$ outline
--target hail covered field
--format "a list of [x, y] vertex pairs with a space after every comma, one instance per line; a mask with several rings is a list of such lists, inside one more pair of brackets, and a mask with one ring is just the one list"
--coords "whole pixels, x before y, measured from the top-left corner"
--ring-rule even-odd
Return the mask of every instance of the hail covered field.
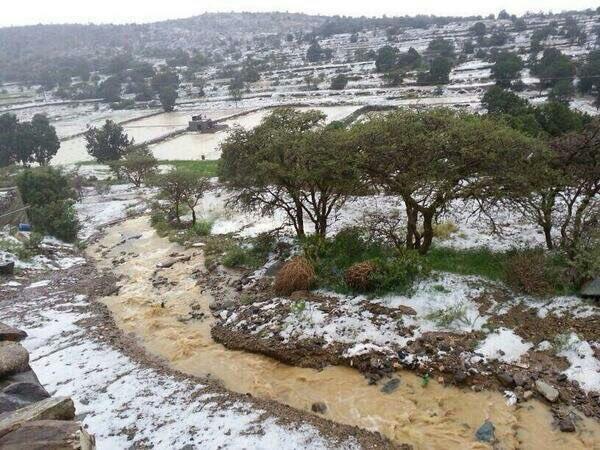
[[[88, 58], [84, 72], [61, 77], [57, 66], [30, 80], [15, 69], [0, 87], [0, 118], [10, 113], [23, 125], [44, 114], [61, 144], [47, 163], [73, 191], [67, 214], [51, 226], [61, 229], [72, 219], [78, 224], [69, 240], [38, 232], [31, 196], [12, 197], [29, 162], [10, 161], [0, 198], [0, 218], [29, 207], [33, 230], [8, 221], [0, 231], [0, 263], [11, 273], [0, 271], [0, 336], [7, 325], [27, 332], [20, 344], [29, 354], [25, 365], [52, 398], [71, 397], [82, 429], [95, 436], [96, 448], [229, 448], [600, 449], [600, 294], [581, 296], [580, 286], [556, 286], [555, 280], [515, 284], [511, 263], [537, 276], [547, 264], [559, 264], [571, 278], [582, 258], [592, 258], [592, 250], [567, 262], [548, 243], [564, 243], [564, 235], [583, 223], [597, 226], [600, 189], [583, 200], [564, 188], [557, 215], [590, 204], [574, 221], [545, 232], [530, 203], [506, 202], [499, 194], [487, 203], [461, 190], [473, 180], [464, 174], [432, 214], [433, 244], [426, 255], [409, 248], [411, 218], [423, 214], [393, 182], [374, 184], [403, 163], [392, 155], [376, 167], [367, 158], [345, 173], [344, 158], [372, 145], [382, 151], [399, 143], [377, 139], [396, 132], [383, 124], [405, 111], [432, 113], [432, 121], [451, 116], [466, 126], [492, 113], [487, 93], [500, 86], [515, 96], [517, 104], [509, 115], [491, 117], [509, 137], [535, 122], [546, 134], [518, 138], [535, 151], [542, 138], [558, 147], [570, 111], [580, 111], [581, 134], [596, 123], [600, 72], [589, 61], [600, 45], [600, 12], [591, 10], [569, 14], [461, 18], [425, 21], [354, 22], [293, 14], [267, 16], [231, 13], [218, 16], [205, 33], [193, 19], [149, 25], [130, 50], [107, 46], [107, 61], [83, 46], [62, 62], [74, 66]], [[122, 151], [125, 159], [141, 148], [152, 167], [139, 183], [120, 165], [94, 158], [90, 140], [113, 122], [133, 143]], [[11, 391], [16, 375], [0, 366], [0, 446], [31, 443], [22, 420], [8, 428], [12, 413], [35, 402]], [[302, 259], [312, 283], [287, 291], [277, 288], [282, 272]], [[449, 180], [439, 179], [429, 192], [416, 174], [423, 205]], [[306, 159], [285, 152], [307, 142], [320, 147]], [[543, 72], [544, 58], [568, 61], [567, 68]], [[296, 123], [314, 111], [324, 115], [316, 127]], [[391, 278], [367, 278], [394, 259]], [[368, 272], [360, 289], [353, 285], [351, 268]], [[438, 143], [425, 135], [410, 144], [428, 150]], [[598, 266], [586, 265], [585, 283], [598, 281]], [[427, 233], [425, 218], [411, 232], [420, 239]], [[325, 214], [328, 231], [319, 237], [319, 214]], [[306, 178], [294, 186], [288, 166]], [[361, 179], [361, 190], [342, 184], [348, 179]], [[251, 159], [266, 148], [272, 151], [258, 164]], [[500, 74], [499, 61], [506, 57], [512, 66]], [[575, 169], [587, 174], [594, 157]], [[576, 141], [597, 147], [597, 136]], [[372, 135], [365, 132], [370, 122], [381, 124]], [[329, 134], [302, 137], [316, 128]], [[461, 127], [446, 135], [450, 141], [462, 132]], [[0, 119], [0, 150], [6, 135]], [[305, 230], [299, 233], [298, 215], [303, 215]], [[562, 115], [553, 122], [548, 117], [560, 108]], [[334, 181], [345, 187], [328, 191]]]

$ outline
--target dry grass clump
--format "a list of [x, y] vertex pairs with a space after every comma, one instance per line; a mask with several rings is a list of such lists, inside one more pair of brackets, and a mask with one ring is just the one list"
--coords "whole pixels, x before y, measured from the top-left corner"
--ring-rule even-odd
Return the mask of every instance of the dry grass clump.
[[282, 266], [282, 267], [276, 275], [274, 287], [276, 293], [280, 295], [288, 295], [296, 291], [309, 290], [315, 279], [315, 272], [311, 264], [307, 258], [303, 257], [295, 257]]
[[345, 271], [344, 278], [346, 284], [353, 290], [362, 292], [367, 291], [371, 288], [371, 275], [378, 269], [375, 263], [371, 261], [362, 261], [364, 262], [359, 262], [352, 265]]
[[551, 269], [548, 259], [542, 251], [524, 251], [517, 252], [508, 259], [505, 269], [505, 275], [507, 283], [514, 289], [523, 293], [536, 296], [546, 296], [554, 292], [553, 277], [557, 280], [561, 278], [560, 274], [554, 273]]
[[458, 231], [458, 226], [454, 222], [450, 221], [444, 221], [446, 222], [441, 222], [433, 225], [433, 236], [441, 240], [445, 240], [450, 238], [450, 236]]

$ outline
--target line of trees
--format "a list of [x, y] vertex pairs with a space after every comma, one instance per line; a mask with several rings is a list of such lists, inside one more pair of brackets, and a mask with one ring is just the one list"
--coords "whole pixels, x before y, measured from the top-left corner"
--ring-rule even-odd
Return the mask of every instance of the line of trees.
[[219, 173], [220, 179], [233, 193], [232, 202], [238, 206], [268, 214], [283, 210], [299, 237], [306, 235], [306, 224], [310, 223], [318, 235], [325, 236], [332, 219], [349, 198], [381, 192], [397, 197], [405, 214], [400, 243], [425, 255], [431, 247], [434, 237], [434, 225], [442, 214], [452, 212], [459, 199], [461, 205], [474, 205], [474, 211], [494, 223], [496, 207], [507, 205], [540, 227], [549, 249], [560, 248], [573, 258], [584, 236], [597, 225], [600, 214], [600, 120], [591, 121], [581, 129], [555, 137], [533, 138], [491, 115], [483, 116], [438, 109], [419, 112], [404, 110], [377, 116], [349, 127], [336, 123], [325, 125], [323, 115], [317, 111], [301, 111], [286, 108], [276, 110], [253, 130], [235, 129], [223, 144]]

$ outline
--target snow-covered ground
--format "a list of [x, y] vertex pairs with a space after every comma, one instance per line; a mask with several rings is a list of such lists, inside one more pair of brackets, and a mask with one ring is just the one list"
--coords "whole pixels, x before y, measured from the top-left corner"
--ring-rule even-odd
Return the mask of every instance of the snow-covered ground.
[[[227, 396], [199, 383], [172, 376], [157, 369], [144, 366], [105, 341], [94, 337], [83, 321], [92, 317], [85, 296], [66, 292], [58, 285], [51, 286], [48, 295], [37, 290], [49, 286], [31, 283], [27, 300], [1, 304], [0, 320], [26, 330], [29, 336], [22, 344], [30, 351], [31, 365], [42, 383], [51, 394], [73, 397], [78, 415], [87, 429], [96, 436], [98, 450], [146, 447], [169, 450], [189, 445], [195, 448], [327, 449], [333, 445], [320, 435], [317, 429], [309, 425], [281, 425], [272, 417], [261, 417], [265, 412], [244, 401], [228, 401]], [[335, 444], [335, 448], [357, 448], [356, 442], [349, 438], [345, 443]]]

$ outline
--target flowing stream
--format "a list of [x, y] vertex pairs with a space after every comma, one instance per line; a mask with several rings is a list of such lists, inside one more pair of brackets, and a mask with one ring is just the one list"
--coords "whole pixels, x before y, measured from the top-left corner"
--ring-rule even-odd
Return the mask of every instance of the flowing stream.
[[[172, 367], [185, 373], [219, 379], [228, 390], [273, 400], [309, 412], [314, 402], [323, 402], [328, 406], [324, 417], [334, 421], [380, 432], [395, 442], [412, 444], [416, 449], [476, 449], [489, 447], [474, 438], [475, 431], [486, 420], [491, 420], [496, 428], [496, 436], [502, 449], [589, 449], [599, 445], [600, 427], [597, 422], [585, 418], [577, 424], [578, 433], [562, 433], [552, 426], [552, 416], [548, 407], [538, 401], [530, 401], [522, 405], [509, 406], [500, 392], [477, 392], [439, 384], [432, 380], [425, 388], [419, 378], [409, 371], [401, 370], [396, 373], [402, 380], [397, 390], [389, 394], [382, 393], [379, 386], [370, 386], [358, 371], [345, 367], [328, 367], [321, 371], [285, 365], [265, 356], [227, 349], [212, 340], [210, 333], [212, 318], [208, 306], [211, 298], [192, 273], [203, 266], [203, 255], [199, 249], [185, 249], [158, 236], [151, 227], [147, 217], [138, 217], [107, 229], [105, 236], [87, 250], [99, 266], [113, 270], [121, 278], [119, 294], [103, 299], [123, 332], [133, 334], [149, 353], [165, 359]], [[158, 272], [174, 284], [154, 288], [152, 280], [157, 264], [174, 252], [190, 255], [191, 259]], [[193, 303], [199, 304], [206, 317], [202, 320], [188, 320]], [[124, 261], [113, 267], [113, 258]]]

